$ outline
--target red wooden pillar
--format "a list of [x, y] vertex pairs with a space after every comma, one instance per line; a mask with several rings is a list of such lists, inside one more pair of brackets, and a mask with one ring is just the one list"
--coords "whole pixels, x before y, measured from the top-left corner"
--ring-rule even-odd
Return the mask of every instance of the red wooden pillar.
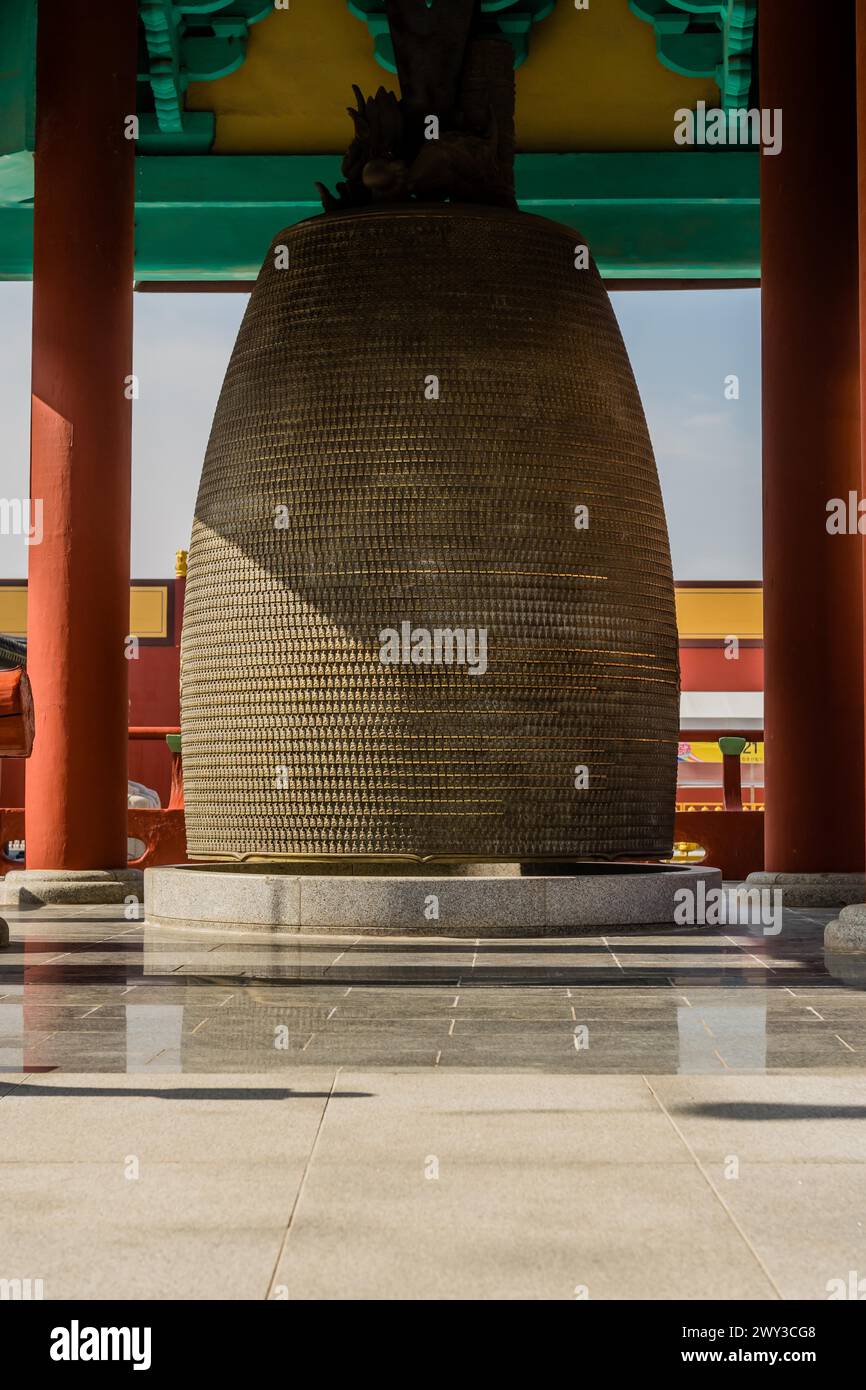
[[26, 836], [28, 869], [124, 868], [126, 864], [127, 670], [123, 641], [129, 627], [129, 559], [131, 444], [131, 403], [124, 391], [131, 370], [134, 213], [134, 142], [125, 137], [136, 99], [137, 9], [135, 0], [67, 0], [39, 5], [35, 185], [31, 496], [44, 501], [44, 540], [29, 550], [28, 664], [36, 712], [36, 738], [26, 780]]
[[[176, 552], [176, 568], [174, 586], [174, 621], [175, 643], [179, 662], [188, 567], [188, 550], [181, 549]], [[168, 735], [167, 741], [171, 754], [171, 787], [168, 809], [183, 809], [185, 804], [183, 776], [182, 748], [180, 735]]]
[[855, 0], [836, 0], [831, 8], [808, 0], [762, 0], [759, 13], [760, 105], [782, 112], [782, 152], [761, 158], [764, 531], [765, 754], [766, 760], [765, 868], [773, 872], [858, 871], [864, 863], [863, 650], [863, 590], [860, 536], [828, 534], [827, 503], [860, 489], [857, 176], [854, 55]]
[[[861, 373], [860, 378], [861, 404], [861, 469], [860, 496], [866, 499], [866, 5], [859, 3], [857, 7], [856, 32], [858, 164], [859, 242], [859, 296]], [[864, 565], [863, 578], [866, 587], [866, 553], [861, 549], [861, 559]], [[866, 628], [864, 628], [864, 652], [866, 652]], [[866, 619], [866, 598], [864, 598], [864, 619]]]

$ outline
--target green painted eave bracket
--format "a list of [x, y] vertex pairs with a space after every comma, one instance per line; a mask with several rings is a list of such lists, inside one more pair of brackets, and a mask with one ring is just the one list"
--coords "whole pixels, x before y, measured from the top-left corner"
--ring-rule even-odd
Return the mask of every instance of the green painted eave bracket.
[[722, 110], [740, 109], [747, 103], [753, 75], [753, 49], [758, 0], [629, 0], [629, 7], [637, 17], [651, 24], [655, 32], [657, 57], [663, 65], [680, 74], [692, 77], [712, 77], [719, 88]]
[[146, 153], [174, 152], [179, 155], [207, 151], [213, 142], [215, 119], [211, 113], [185, 111], [185, 95], [190, 82], [207, 82], [230, 74], [244, 63], [250, 26], [274, 12], [273, 0], [138, 0], [143, 43], [140, 48], [139, 95], [140, 134], [139, 149]]
[[[759, 154], [749, 150], [681, 150], [655, 153], [518, 154], [515, 169], [520, 207], [570, 226], [588, 243], [607, 278], [732, 280], [757, 278], [759, 271]], [[137, 156], [136, 275], [141, 280], [205, 281], [253, 279], [276, 232], [321, 212], [314, 182], [332, 184], [339, 176], [339, 155], [249, 156]], [[27, 279], [32, 273], [32, 207], [24, 204], [0, 205], [0, 279]]]
[[[141, 28], [138, 82], [139, 154], [204, 154], [214, 145], [215, 117], [210, 111], [185, 111], [185, 94], [190, 81], [208, 81], [228, 74], [244, 62], [250, 26], [274, 12], [274, 0], [138, 0]], [[35, 86], [37, 0], [0, 0], [0, 204], [18, 203], [33, 197], [33, 153], [35, 145]]]
[[[515, 68], [520, 66], [528, 57], [530, 36], [533, 25], [548, 17], [555, 7], [556, 0], [481, 0], [481, 13], [513, 44]], [[366, 23], [372, 39], [375, 59], [382, 68], [392, 74], [396, 74], [396, 63], [386, 15], [386, 0], [346, 0], [350, 12], [357, 18]], [[439, 4], [448, 1], [438, 0]]]
[[161, 129], [156, 115], [148, 113], [139, 116], [139, 137], [137, 143], [137, 152], [143, 155], [171, 154], [178, 155], [207, 154], [213, 144], [215, 133], [215, 117], [212, 112], [184, 111], [181, 129], [177, 131], [165, 131]]

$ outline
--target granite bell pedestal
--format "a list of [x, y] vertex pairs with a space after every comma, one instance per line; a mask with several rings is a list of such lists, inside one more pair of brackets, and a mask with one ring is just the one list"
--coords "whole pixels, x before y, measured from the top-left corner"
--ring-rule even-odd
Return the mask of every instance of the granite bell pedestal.
[[657, 865], [585, 865], [572, 872], [541, 872], [536, 866], [522, 873], [518, 865], [474, 865], [458, 873], [434, 864], [376, 866], [334, 867], [318, 864], [216, 864], [152, 868], [145, 871], [145, 916], [148, 924], [187, 928], [275, 930], [293, 933], [349, 933], [471, 937], [536, 936], [593, 931], [606, 927], [674, 925], [679, 892], [687, 888], [700, 900], [723, 884], [719, 869]]

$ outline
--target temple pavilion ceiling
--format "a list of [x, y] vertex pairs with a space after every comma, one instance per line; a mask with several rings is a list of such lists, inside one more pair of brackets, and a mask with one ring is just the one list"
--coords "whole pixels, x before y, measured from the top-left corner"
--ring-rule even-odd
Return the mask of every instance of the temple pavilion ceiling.
[[[675, 113], [683, 108], [749, 106], [754, 96], [753, 46], [756, 0], [592, 0], [582, 9], [571, 0], [481, 0], [486, 22], [508, 36], [514, 48], [517, 96], [517, 192], [522, 206], [572, 225], [587, 237], [605, 274], [613, 278], [744, 279], [758, 274], [758, 155], [756, 150], [677, 147]], [[139, 0], [137, 274], [143, 280], [246, 279], [254, 274], [273, 231], [318, 211], [314, 182], [334, 183], [350, 132], [346, 109], [355, 82], [366, 92], [397, 84], [382, 0]], [[31, 268], [36, 0], [0, 0], [0, 278], [26, 278]]]

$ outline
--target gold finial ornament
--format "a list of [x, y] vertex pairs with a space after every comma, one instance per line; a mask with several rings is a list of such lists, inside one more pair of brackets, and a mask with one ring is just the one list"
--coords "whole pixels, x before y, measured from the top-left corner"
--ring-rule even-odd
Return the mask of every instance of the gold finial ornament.
[[175, 577], [186, 577], [188, 570], [188, 551], [184, 549], [178, 549], [176, 552]]

